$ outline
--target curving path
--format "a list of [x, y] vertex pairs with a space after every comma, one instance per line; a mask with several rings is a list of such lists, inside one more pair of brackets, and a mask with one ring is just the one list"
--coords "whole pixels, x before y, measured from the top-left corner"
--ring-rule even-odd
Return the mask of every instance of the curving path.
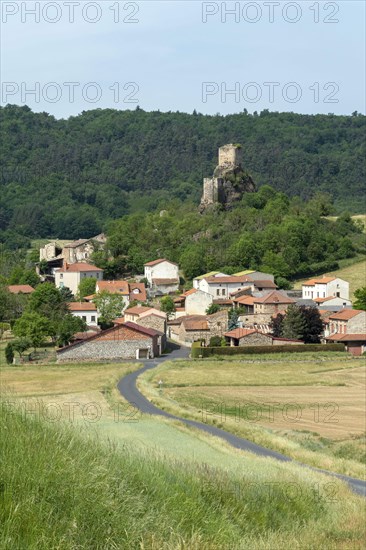
[[242, 450], [251, 452], [261, 457], [267, 457], [286, 462], [293, 462], [299, 465], [337, 478], [346, 482], [350, 487], [353, 492], [366, 497], [366, 481], [331, 472], [308, 466], [270, 449], [263, 447], [243, 438], [237, 436], [226, 431], [211, 425], [177, 416], [160, 409], [154, 405], [137, 389], [136, 382], [138, 377], [143, 373], [148, 370], [156, 367], [167, 360], [182, 359], [189, 357], [190, 349], [178, 346], [174, 346], [173, 351], [167, 356], [161, 357], [151, 360], [144, 361], [144, 367], [123, 377], [117, 385], [119, 391], [124, 398], [136, 407], [143, 413], [153, 415], [159, 415], [167, 418], [174, 419], [199, 429], [214, 436], [222, 438], [227, 442], [234, 447]]

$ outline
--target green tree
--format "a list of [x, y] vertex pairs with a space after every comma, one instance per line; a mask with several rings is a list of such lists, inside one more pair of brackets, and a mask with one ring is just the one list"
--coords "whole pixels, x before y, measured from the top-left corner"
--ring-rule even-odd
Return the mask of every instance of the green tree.
[[13, 328], [13, 332], [17, 337], [28, 340], [35, 349], [43, 344], [52, 333], [52, 329], [50, 321], [47, 318], [36, 312], [25, 312], [20, 319], [16, 321]]
[[79, 317], [74, 316], [70, 314], [67, 314], [58, 325], [56, 335], [55, 334], [57, 345], [60, 347], [64, 346], [70, 343], [74, 335], [78, 332], [82, 332], [86, 330], [87, 326], [85, 322]]
[[324, 324], [322, 320], [321, 316], [317, 307], [310, 307], [300, 306], [305, 322], [305, 328], [303, 334], [303, 339], [305, 343], [313, 344], [317, 344], [321, 342], [321, 336], [323, 332], [324, 328]]
[[16, 339], [11, 343], [13, 351], [17, 352], [19, 355], [19, 357], [22, 357], [23, 353], [31, 346], [31, 342], [27, 339], [23, 338], [18, 338], [20, 339]]
[[285, 316], [284, 314], [278, 313], [275, 317], [271, 317], [271, 322], [270, 320], [269, 326], [274, 337], [281, 337], [282, 335], [282, 327]]
[[96, 289], [96, 287], [97, 279], [92, 277], [87, 277], [83, 279], [80, 282], [78, 289], [78, 298], [79, 300], [83, 300], [85, 296], [89, 296], [94, 294]]
[[354, 295], [355, 299], [353, 305], [355, 309], [364, 310], [366, 310], [366, 287], [361, 287], [354, 292]]
[[219, 305], [217, 304], [212, 303], [206, 310], [206, 314], [209, 315], [217, 313], [220, 309]]
[[10, 330], [10, 324], [5, 322], [0, 322], [0, 340], [2, 339], [3, 335], [6, 331]]
[[161, 311], [165, 312], [167, 314], [168, 320], [176, 310], [176, 309], [173, 298], [170, 296], [164, 296], [160, 301], [160, 305]]
[[6, 361], [8, 364], [12, 364], [14, 359], [14, 353], [12, 343], [8, 343], [6, 347], [5, 348], [5, 355]]
[[121, 316], [123, 310], [125, 306], [123, 298], [120, 294], [109, 293], [106, 289], [95, 296], [94, 302], [100, 315], [100, 323], [104, 325], [108, 326], [112, 325], [113, 320]]
[[229, 318], [228, 323], [228, 330], [230, 331], [235, 329], [239, 327], [239, 321], [238, 323], [239, 316], [237, 311], [235, 310], [237, 309], [230, 309], [228, 313]]
[[285, 338], [302, 340], [306, 331], [306, 322], [304, 317], [303, 312], [298, 306], [294, 305], [290, 305], [287, 310], [285, 317], [282, 324], [282, 336]]

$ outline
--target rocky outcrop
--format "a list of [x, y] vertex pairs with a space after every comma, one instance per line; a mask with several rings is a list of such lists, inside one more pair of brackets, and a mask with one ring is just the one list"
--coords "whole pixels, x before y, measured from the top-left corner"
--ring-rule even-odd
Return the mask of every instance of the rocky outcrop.
[[219, 163], [215, 170], [212, 178], [204, 178], [203, 193], [199, 209], [202, 214], [207, 209], [215, 205], [220, 205], [226, 209], [230, 209], [233, 205], [241, 200], [244, 193], [256, 191], [256, 185], [251, 177], [243, 168], [241, 162], [241, 146], [229, 144], [224, 146], [219, 149]]

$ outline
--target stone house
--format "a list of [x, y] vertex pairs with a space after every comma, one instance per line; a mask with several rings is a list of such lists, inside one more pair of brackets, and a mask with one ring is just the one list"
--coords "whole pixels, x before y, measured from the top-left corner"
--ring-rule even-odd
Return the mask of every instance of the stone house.
[[85, 263], [75, 263], [70, 265], [67, 263], [65, 267], [55, 270], [55, 283], [56, 287], [61, 288], [65, 287], [70, 289], [74, 296], [77, 294], [79, 285], [82, 280], [87, 277], [92, 277], [98, 280], [103, 280], [103, 270], [93, 265]]
[[[277, 285], [270, 279], [254, 279], [244, 271], [244, 275], [228, 275], [219, 273], [201, 278], [196, 278], [194, 281], [194, 288], [201, 290], [212, 295], [215, 300], [228, 300], [232, 296], [242, 291], [259, 292], [271, 291], [277, 289]], [[264, 277], [267, 274], [260, 274]], [[274, 276], [268, 275], [269, 278]]]
[[152, 307], [148, 306], [143, 306], [139, 304], [138, 305], [131, 308], [126, 309], [124, 313], [125, 320], [127, 321], [136, 322], [137, 319], [142, 315], [148, 312], [149, 313], [153, 313], [153, 312], [165, 318], [166, 318], [166, 314]]
[[220, 311], [211, 315], [190, 315], [182, 317], [168, 323], [168, 335], [173, 339], [184, 345], [192, 345], [193, 342], [203, 340], [206, 346], [208, 345], [211, 337], [216, 336], [223, 337], [228, 325], [228, 316], [226, 311]]
[[342, 279], [329, 276], [330, 277], [322, 276], [324, 277], [314, 278], [307, 281], [302, 285], [302, 298], [307, 298], [314, 299], [319, 298], [334, 297], [343, 298], [347, 300], [349, 299], [349, 283]]
[[95, 304], [87, 302], [69, 302], [68, 305], [68, 309], [73, 316], [81, 318], [89, 326], [98, 326], [99, 314], [95, 305]]
[[113, 327], [104, 331], [97, 333], [90, 337], [82, 341], [71, 344], [62, 348], [57, 351], [57, 362], [78, 361], [90, 361], [109, 360], [116, 361], [126, 359], [133, 359], [152, 358], [160, 355], [162, 348], [162, 334], [154, 329], [143, 327], [131, 322], [121, 324], [117, 324]]
[[352, 303], [349, 299], [338, 297], [327, 297], [325, 298], [314, 298], [314, 301], [317, 306], [330, 311], [338, 311], [344, 308], [352, 308]]
[[285, 345], [300, 345], [305, 343], [300, 340], [273, 337], [271, 334], [261, 332], [255, 329], [238, 328], [228, 332], [224, 335], [227, 342], [232, 346], [260, 346]]
[[123, 311], [128, 308], [130, 303], [136, 300], [140, 302], [146, 302], [147, 298], [146, 289], [144, 283], [131, 283], [127, 281], [123, 280], [111, 281], [106, 281], [97, 281], [96, 288], [96, 293], [99, 293], [103, 291], [107, 291], [113, 294], [118, 294], [123, 296], [124, 303], [124, 307]]
[[273, 291], [261, 297], [256, 297], [254, 300], [254, 311], [255, 319], [257, 323], [268, 323], [271, 317], [277, 314], [286, 312], [289, 305], [297, 303], [294, 299], [288, 297], [286, 294], [279, 291]]
[[366, 333], [366, 311], [350, 309], [343, 309], [345, 310], [330, 314], [326, 322], [325, 332], [325, 336], [336, 334], [340, 335], [349, 334], [361, 334]]
[[180, 281], [179, 276], [179, 267], [177, 264], [166, 259], [159, 259], [149, 262], [144, 265], [144, 274], [153, 292], [158, 295], [164, 295], [176, 292], [178, 290]]
[[44, 260], [48, 263], [47, 275], [54, 277], [55, 273], [55, 270], [61, 268], [67, 264], [72, 264], [82, 262], [88, 262], [92, 256], [93, 252], [104, 247], [107, 239], [104, 234], [101, 234], [89, 239], [80, 239], [72, 242], [64, 241], [53, 241], [48, 243], [40, 249], [40, 261]]
[[340, 334], [336, 333], [327, 337], [327, 343], [342, 343], [346, 345], [346, 350], [350, 353], [355, 356], [360, 356], [366, 353], [366, 332], [362, 333], [352, 334]]

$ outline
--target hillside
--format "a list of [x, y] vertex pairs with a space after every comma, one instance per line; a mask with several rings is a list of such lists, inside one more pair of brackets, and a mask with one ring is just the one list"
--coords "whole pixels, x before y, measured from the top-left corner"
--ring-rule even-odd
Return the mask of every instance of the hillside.
[[331, 194], [338, 212], [345, 209], [361, 214], [365, 169], [364, 116], [307, 115], [263, 112], [251, 115], [245, 112], [228, 116], [157, 112], [104, 110], [87, 111], [76, 117], [58, 120], [46, 113], [33, 113], [28, 107], [8, 106], [0, 108], [2, 151], [0, 210], [0, 231], [9, 230], [28, 237], [63, 236], [67, 238], [88, 237], [103, 230], [107, 221], [135, 211], [152, 210], [173, 199], [199, 203], [203, 177], [211, 174], [216, 164], [218, 147], [226, 143], [243, 143], [244, 166], [259, 187], [266, 184], [290, 196], [299, 195], [304, 201], [319, 191]]

